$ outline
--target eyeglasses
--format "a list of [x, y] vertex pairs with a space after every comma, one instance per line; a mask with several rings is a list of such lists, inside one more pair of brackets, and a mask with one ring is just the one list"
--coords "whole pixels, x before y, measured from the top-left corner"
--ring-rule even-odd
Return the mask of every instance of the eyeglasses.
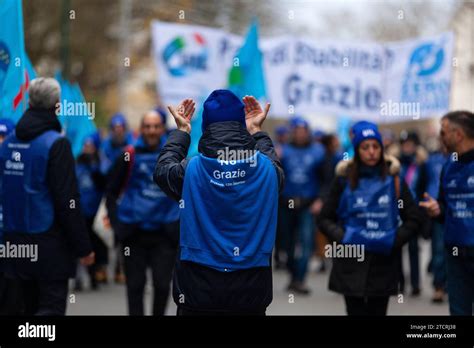
[[163, 127], [163, 125], [159, 124], [144, 124], [142, 127], [146, 129], [150, 129], [154, 128], [155, 129], [159, 129]]

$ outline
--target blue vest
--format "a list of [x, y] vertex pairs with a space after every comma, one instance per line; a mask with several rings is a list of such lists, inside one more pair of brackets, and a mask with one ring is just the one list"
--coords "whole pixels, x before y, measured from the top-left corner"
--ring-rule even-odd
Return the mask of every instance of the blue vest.
[[99, 170], [98, 165], [90, 165], [83, 163], [76, 163], [76, 175], [78, 184], [78, 188], [80, 195], [81, 205], [81, 209], [84, 216], [88, 218], [91, 218], [95, 216], [99, 207], [102, 198], [103, 192], [99, 191], [96, 187], [93, 180], [92, 176], [94, 172]]
[[[3, 242], [3, 203], [1, 198], [0, 199], [0, 244], [4, 243]], [[2, 186], [3, 180], [0, 179], [0, 197], [2, 197], [3, 193], [2, 190]], [[0, 178], [2, 177], [2, 174], [0, 174]]]
[[380, 176], [374, 177], [363, 177], [359, 179], [359, 183], [355, 190], [351, 190], [349, 183], [347, 183], [340, 200], [337, 212], [339, 217], [343, 222], [345, 229], [343, 244], [358, 244], [365, 245], [365, 249], [370, 252], [384, 254], [389, 254], [393, 248], [398, 224], [398, 209], [393, 176], [387, 176], [383, 182]]
[[474, 160], [469, 163], [464, 163], [450, 159], [446, 164], [444, 168], [444, 175], [442, 181], [445, 199], [445, 241], [447, 245], [474, 246]]
[[102, 142], [100, 152], [99, 151], [101, 161], [100, 167], [102, 174], [107, 174], [111, 167], [115, 161], [122, 153], [125, 146], [133, 144], [134, 141], [133, 136], [130, 132], [127, 132], [125, 139], [125, 144], [122, 146], [114, 146], [112, 142], [112, 138], [109, 136]]
[[57, 132], [51, 130], [43, 133], [31, 141], [27, 142], [18, 140], [14, 134], [8, 137], [4, 142], [0, 151], [0, 169], [3, 175], [3, 193], [2, 197], [4, 226], [4, 231], [8, 233], [15, 232], [28, 233], [32, 234], [45, 232], [51, 228], [54, 218], [54, 207], [47, 181], [47, 169], [49, 157], [49, 152], [54, 142], [62, 136]]
[[291, 144], [283, 145], [282, 154], [282, 158], [281, 162], [285, 173], [285, 185], [283, 193], [283, 197], [299, 197], [311, 199], [316, 198], [319, 194], [320, 186], [319, 179], [317, 175], [318, 167], [322, 162], [324, 158], [324, 150], [321, 144], [312, 144], [306, 147], [297, 147]]
[[[153, 174], [157, 161], [160, 149], [152, 153], [135, 153], [131, 170], [127, 185], [122, 195], [118, 204], [117, 216], [120, 222], [128, 224], [137, 224], [141, 229], [150, 231], [158, 229], [164, 224], [174, 222], [179, 219], [179, 208], [177, 203], [166, 195], [153, 180]], [[143, 142], [140, 138], [137, 145]]]
[[257, 267], [269, 267], [276, 233], [278, 194], [277, 174], [272, 162], [264, 155], [258, 152], [249, 160], [234, 161], [234, 164], [220, 162], [216, 159], [206, 157], [201, 154], [191, 159], [186, 167], [182, 199], [183, 204], [180, 223], [180, 259], [197, 263], [222, 271], [232, 271]]
[[427, 193], [433, 198], [437, 199], [438, 195], [442, 169], [447, 161], [449, 156], [444, 154], [440, 152], [436, 152], [431, 154], [428, 159], [427, 164], [428, 174], [428, 178]]

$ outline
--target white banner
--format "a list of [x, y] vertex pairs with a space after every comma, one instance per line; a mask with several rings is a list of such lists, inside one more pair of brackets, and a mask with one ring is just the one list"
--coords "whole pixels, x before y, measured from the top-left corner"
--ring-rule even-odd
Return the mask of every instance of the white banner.
[[[272, 103], [271, 116], [280, 117], [289, 117], [295, 114], [322, 113], [368, 119], [378, 122], [391, 122], [440, 115], [448, 110], [453, 42], [453, 34], [446, 33], [437, 37], [411, 40], [386, 44], [336, 41], [332, 40], [318, 40], [285, 36], [260, 40], [260, 47], [264, 55], [264, 69], [268, 99]], [[212, 90], [227, 87], [228, 76], [236, 51], [242, 43], [242, 38], [218, 29], [154, 21], [152, 27], [154, 54], [158, 72], [158, 90], [165, 103], [178, 104], [182, 99], [190, 97], [202, 101]]]

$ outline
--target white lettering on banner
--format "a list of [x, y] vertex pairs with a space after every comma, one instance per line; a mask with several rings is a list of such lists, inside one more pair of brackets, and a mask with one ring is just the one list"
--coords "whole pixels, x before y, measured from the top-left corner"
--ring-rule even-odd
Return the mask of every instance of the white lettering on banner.
[[[377, 43], [344, 42], [336, 40], [316, 40], [286, 36], [259, 39], [259, 43], [264, 58], [263, 64], [268, 98], [272, 105], [270, 117], [290, 117], [294, 114], [321, 113], [341, 114], [356, 118], [364, 118], [377, 122], [394, 122], [444, 114], [448, 110], [449, 92], [451, 81], [451, 64], [454, 38], [452, 33], [445, 33], [435, 37], [414, 39], [383, 44]], [[218, 29], [199, 26], [154, 21], [152, 27], [154, 55], [158, 72], [157, 88], [165, 104], [178, 104], [182, 99], [191, 97], [201, 102], [212, 90], [227, 87], [228, 75], [236, 52], [242, 44], [242, 38]]]

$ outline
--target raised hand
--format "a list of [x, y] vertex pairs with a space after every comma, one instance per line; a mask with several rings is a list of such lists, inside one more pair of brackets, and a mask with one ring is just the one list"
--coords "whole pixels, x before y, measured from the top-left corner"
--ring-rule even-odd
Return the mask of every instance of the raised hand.
[[425, 201], [423, 201], [419, 202], [419, 206], [424, 207], [429, 217], [435, 217], [437, 216], [441, 213], [438, 201], [433, 198], [427, 193], [425, 191], [424, 196]]
[[85, 266], [89, 266], [95, 263], [95, 254], [96, 253], [92, 252], [91, 253], [84, 257], [80, 258], [80, 263]]
[[251, 135], [259, 131], [261, 131], [261, 127], [263, 123], [266, 118], [270, 108], [270, 103], [266, 103], [265, 110], [263, 110], [256, 98], [252, 96], [244, 96], [243, 100], [245, 107], [246, 123], [247, 129]]
[[184, 99], [181, 103], [176, 109], [169, 104], [168, 109], [174, 118], [177, 126], [179, 130], [189, 133], [191, 132], [191, 125], [190, 121], [195, 111], [195, 102], [191, 99]]

